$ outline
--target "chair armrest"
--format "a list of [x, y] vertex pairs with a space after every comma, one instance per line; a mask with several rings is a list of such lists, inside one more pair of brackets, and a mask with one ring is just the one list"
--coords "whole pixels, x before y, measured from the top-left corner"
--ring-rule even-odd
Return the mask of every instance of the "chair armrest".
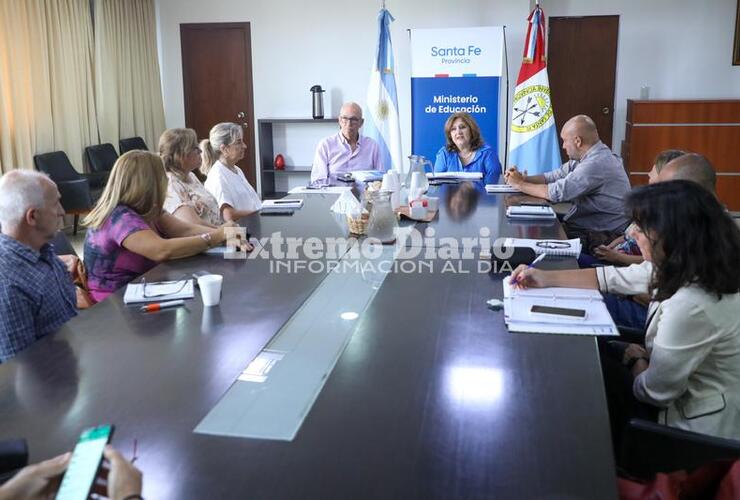
[[740, 457], [740, 441], [701, 434], [667, 426], [641, 419], [631, 419], [623, 434], [619, 459], [619, 465], [632, 474], [642, 477], [648, 477], [657, 472], [668, 472], [678, 470], [690, 470], [709, 461], [721, 459], [732, 459]]
[[645, 329], [634, 328], [623, 326], [618, 327], [619, 335], [619, 339], [629, 343], [633, 343], [637, 344], [644, 345], [645, 341]]
[[110, 172], [91, 172], [81, 174], [84, 178], [88, 180], [91, 188], [102, 188], [106, 185]]

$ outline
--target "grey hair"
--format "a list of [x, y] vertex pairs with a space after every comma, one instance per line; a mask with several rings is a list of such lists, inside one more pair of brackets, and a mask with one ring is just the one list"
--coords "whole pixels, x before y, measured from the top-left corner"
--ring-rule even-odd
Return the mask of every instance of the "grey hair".
[[28, 170], [14, 170], [0, 177], [0, 227], [14, 227], [23, 221], [26, 213], [29, 209], [41, 208], [45, 205], [43, 180], [51, 181], [47, 175], [40, 172]]
[[210, 131], [209, 138], [202, 141], [200, 145], [202, 152], [202, 162], [200, 170], [206, 176], [212, 166], [221, 156], [220, 146], [228, 146], [243, 138], [242, 126], [229, 122], [223, 122], [214, 126]]

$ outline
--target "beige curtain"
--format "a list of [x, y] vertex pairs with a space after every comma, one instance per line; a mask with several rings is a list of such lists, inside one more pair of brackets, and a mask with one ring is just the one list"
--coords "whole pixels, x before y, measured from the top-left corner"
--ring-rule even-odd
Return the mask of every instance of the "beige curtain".
[[93, 39], [91, 18], [88, 0], [1, 0], [0, 5], [0, 171], [5, 172], [17, 168], [33, 168], [33, 155], [54, 150], [65, 150], [76, 169], [82, 170], [82, 154], [84, 147], [97, 142], [97, 128], [92, 71]]
[[109, 142], [118, 147], [119, 138], [139, 136], [143, 138], [151, 150], [156, 150], [158, 140], [165, 127], [157, 49], [154, 5], [153, 0], [95, 0], [94, 7], [95, 25], [96, 109], [101, 143]]

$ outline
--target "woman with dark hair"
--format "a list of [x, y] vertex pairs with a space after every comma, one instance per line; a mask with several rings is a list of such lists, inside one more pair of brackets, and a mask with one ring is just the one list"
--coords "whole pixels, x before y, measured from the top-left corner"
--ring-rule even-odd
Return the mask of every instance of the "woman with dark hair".
[[[645, 259], [652, 262], [654, 271], [647, 288], [651, 295], [644, 347], [634, 344], [627, 345], [621, 360], [630, 377], [636, 407], [636, 401], [657, 407], [659, 423], [710, 435], [740, 439], [740, 290], [740, 230], [711, 192], [690, 181], [671, 181], [637, 188], [627, 197], [626, 206], [637, 227], [635, 237]], [[519, 287], [563, 286], [600, 289], [604, 291], [631, 294], [644, 292], [644, 284], [617, 279], [608, 268], [567, 271], [542, 271], [521, 266], [511, 275]], [[629, 418], [629, 408], [611, 408], [613, 423], [622, 421], [615, 413], [624, 419]]]
[[434, 167], [434, 172], [453, 172], [457, 171], [472, 172], [481, 172], [483, 176], [483, 181], [487, 184], [497, 183], [502, 171], [500, 163], [495, 151], [490, 146], [486, 144], [481, 136], [480, 129], [473, 117], [467, 113], [459, 112], [451, 115], [446, 122], [444, 128], [446, 144], [438, 151]]

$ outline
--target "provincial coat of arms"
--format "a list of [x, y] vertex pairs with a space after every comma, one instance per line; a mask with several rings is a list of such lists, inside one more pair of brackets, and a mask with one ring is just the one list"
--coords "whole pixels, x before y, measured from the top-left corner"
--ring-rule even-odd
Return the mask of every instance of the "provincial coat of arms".
[[512, 121], [512, 131], [520, 133], [533, 132], [545, 125], [552, 116], [553, 112], [549, 87], [545, 85], [531, 85], [515, 93], [513, 108], [514, 113]]

